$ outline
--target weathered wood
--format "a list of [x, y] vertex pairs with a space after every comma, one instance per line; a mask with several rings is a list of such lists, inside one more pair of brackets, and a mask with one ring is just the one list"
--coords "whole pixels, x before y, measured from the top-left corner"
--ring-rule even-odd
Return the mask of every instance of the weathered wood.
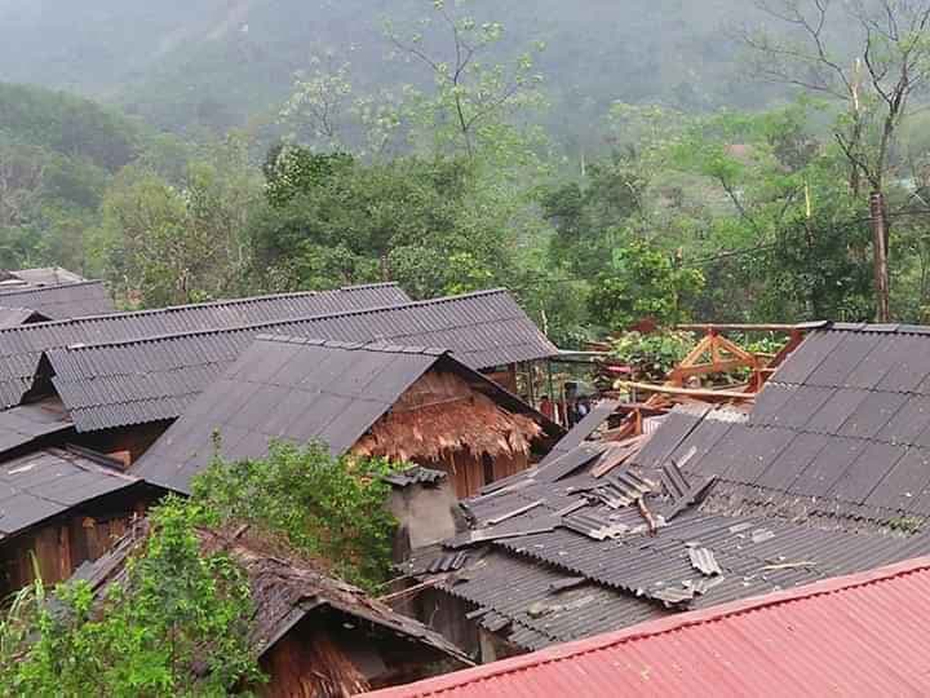
[[621, 382], [622, 387], [650, 392], [672, 395], [676, 395], [708, 399], [735, 400], [753, 400], [756, 394], [728, 391], [718, 391], [707, 389], [690, 389], [667, 385], [657, 385], [645, 383], [633, 382], [626, 382]]

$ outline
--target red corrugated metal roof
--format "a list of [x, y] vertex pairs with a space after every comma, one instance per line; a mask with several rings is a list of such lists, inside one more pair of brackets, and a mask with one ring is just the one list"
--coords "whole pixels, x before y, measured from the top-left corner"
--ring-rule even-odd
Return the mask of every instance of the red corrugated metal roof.
[[619, 631], [412, 684], [366, 694], [373, 697], [396, 698], [492, 696], [538, 698], [558, 696], [605, 698], [622, 695], [671, 696], [924, 695], [930, 694], [930, 569], [930, 556], [860, 574], [826, 580], [807, 586], [649, 622]]

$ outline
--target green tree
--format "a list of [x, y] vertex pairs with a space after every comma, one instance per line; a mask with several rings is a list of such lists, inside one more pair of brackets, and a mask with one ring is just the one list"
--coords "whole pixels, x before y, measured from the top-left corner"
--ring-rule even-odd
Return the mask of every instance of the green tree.
[[682, 299], [696, 295], [700, 291], [704, 281], [700, 271], [678, 267], [668, 255], [646, 242], [639, 240], [633, 240], [617, 250], [612, 269], [599, 276], [592, 291], [590, 302], [592, 318], [595, 322], [611, 331], [621, 330], [645, 318], [650, 318], [662, 325], [673, 325], [684, 317], [686, 309]]
[[256, 659], [248, 641], [252, 612], [249, 585], [240, 569], [223, 553], [203, 553], [196, 528], [213, 521], [202, 508], [171, 498], [150, 512], [151, 532], [128, 563], [124, 580], [114, 583], [103, 600], [97, 604], [86, 583], [59, 585], [52, 603], [40, 581], [20, 593], [0, 626], [0, 694], [12, 696], [221, 696], [261, 679]]
[[305, 448], [279, 443], [272, 444], [267, 458], [231, 463], [217, 461], [194, 481], [193, 500], [220, 523], [248, 523], [258, 530], [282, 539], [292, 548], [330, 569], [335, 575], [366, 588], [372, 588], [389, 579], [393, 536], [396, 522], [385, 506], [391, 488], [381, 478], [396, 467], [384, 461], [350, 457], [333, 458], [326, 447], [314, 443]]

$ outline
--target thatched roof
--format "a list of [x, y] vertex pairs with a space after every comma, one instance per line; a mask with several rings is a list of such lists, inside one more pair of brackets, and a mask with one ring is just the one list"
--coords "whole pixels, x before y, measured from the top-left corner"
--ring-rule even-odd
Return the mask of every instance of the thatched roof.
[[[454, 645], [416, 620], [398, 614], [386, 605], [371, 598], [362, 590], [319, 571], [315, 565], [288, 555], [281, 546], [260, 537], [252, 537], [245, 526], [237, 532], [206, 530], [199, 531], [204, 553], [224, 551], [242, 567], [249, 581], [256, 610], [251, 640], [259, 657], [269, 650], [299, 622], [315, 611], [332, 610], [354, 619], [359, 627], [386, 632], [398, 640], [418, 644], [431, 661], [450, 659], [463, 664], [470, 664], [468, 658]], [[127, 561], [142, 545], [151, 531], [147, 520], [141, 520], [115, 545], [111, 552], [94, 562], [85, 564], [75, 574], [74, 578], [86, 580], [100, 599], [108, 586], [125, 578]]]
[[544, 435], [540, 422], [530, 415], [511, 412], [486, 395], [478, 392], [461, 377], [451, 372], [434, 372], [423, 376], [405, 392], [391, 410], [375, 423], [352, 450], [359, 455], [384, 457], [396, 461], [421, 460], [438, 460], [448, 452], [466, 451], [478, 458], [485, 454], [494, 457], [502, 456], [528, 455], [534, 441]]

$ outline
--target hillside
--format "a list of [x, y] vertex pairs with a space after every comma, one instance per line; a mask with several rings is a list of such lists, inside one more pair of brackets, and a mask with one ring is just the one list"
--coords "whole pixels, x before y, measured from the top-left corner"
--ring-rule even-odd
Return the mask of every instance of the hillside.
[[[158, 126], [181, 130], [199, 125], [221, 130], [267, 114], [288, 92], [294, 71], [308, 66], [311, 55], [328, 49], [352, 63], [354, 77], [368, 89], [423, 79], [422, 73], [387, 58], [391, 47], [384, 37], [384, 21], [408, 28], [430, 13], [432, 3], [421, 0], [315, 0], [215, 0], [148, 2], [144, 0], [97, 0], [90, 5], [69, 0], [0, 0], [0, 80], [34, 83], [77, 91], [118, 104]], [[725, 104], [734, 107], [757, 106], [768, 95], [741, 79], [735, 64], [736, 52], [723, 29], [752, 18], [748, 4], [737, 0], [626, 0], [622, 3], [593, 0], [501, 4], [478, 0], [469, 5], [477, 19], [502, 22], [507, 33], [506, 50], [514, 55], [537, 39], [547, 43], [539, 65], [546, 78], [551, 105], [550, 125], [565, 135], [589, 127], [592, 118], [601, 118], [612, 101], [661, 102], [700, 111]]]

